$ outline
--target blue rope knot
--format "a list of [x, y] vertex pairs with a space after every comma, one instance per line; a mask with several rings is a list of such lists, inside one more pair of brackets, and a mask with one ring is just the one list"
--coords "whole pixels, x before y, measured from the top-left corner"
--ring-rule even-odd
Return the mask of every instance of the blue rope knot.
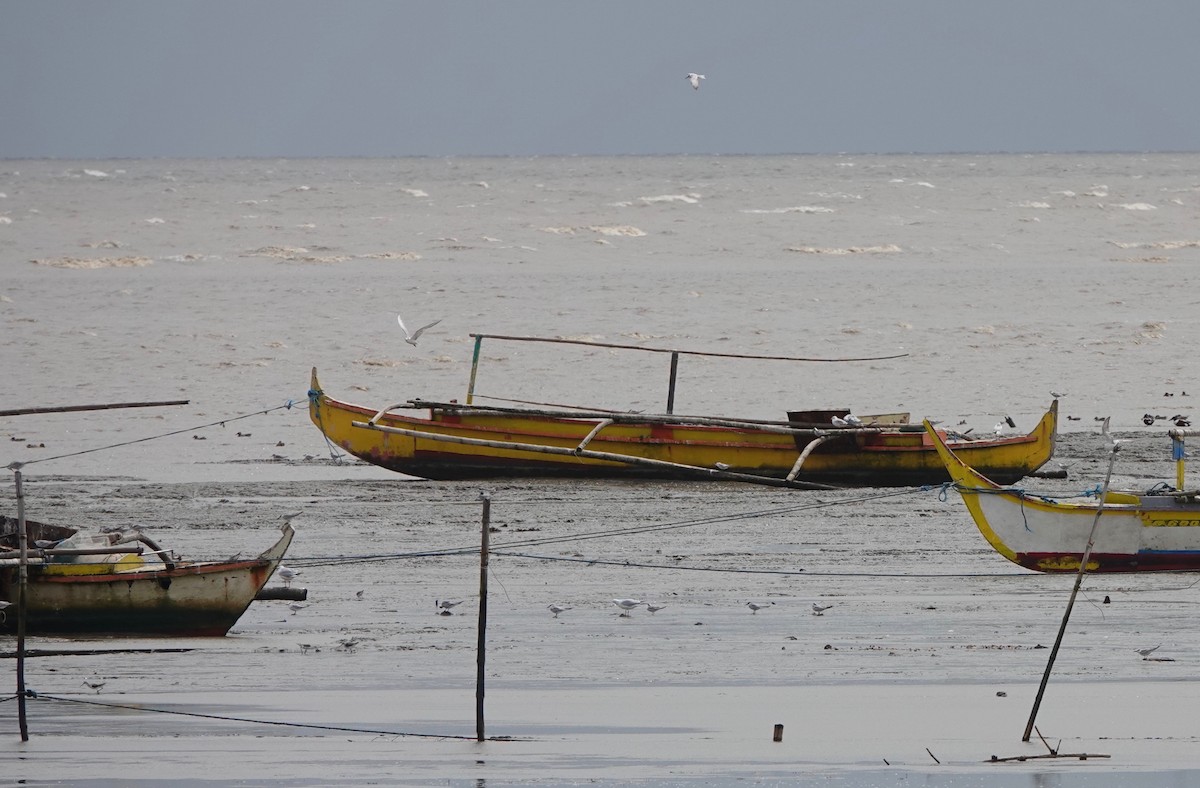
[[1081, 495], [1087, 497], [1094, 497], [1099, 498], [1102, 491], [1101, 485], [1097, 484], [1082, 491]]
[[315, 403], [320, 396], [324, 393], [320, 390], [314, 389], [309, 389], [307, 393], [307, 397], [309, 401]]

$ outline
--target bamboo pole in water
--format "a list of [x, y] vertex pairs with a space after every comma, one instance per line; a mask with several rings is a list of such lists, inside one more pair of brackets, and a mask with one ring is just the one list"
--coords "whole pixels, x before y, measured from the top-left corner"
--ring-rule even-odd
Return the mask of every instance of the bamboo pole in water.
[[1050, 653], [1048, 661], [1022, 740], [1024, 742], [1029, 742], [1039, 708], [1078, 593], [1087, 568], [1087, 564], [1094, 546], [1097, 527], [1104, 508], [1105, 496], [1108, 490], [1119, 444], [1113, 441], [1108, 468], [1105, 480], [1100, 492], [1099, 502], [1090, 531], [1088, 540], [1081, 558], [1079, 570], [1053, 646]]
[[0, 417], [21, 415], [42, 414], [127, 408], [174, 406], [189, 404], [190, 400], [175, 400], [173, 401], [160, 401], [98, 404], [92, 405], [64, 406], [58, 406], [27, 408], [0, 411]]
[[480, 495], [483, 507], [482, 514], [480, 565], [480, 595], [478, 625], [477, 656], [476, 709], [476, 725], [477, 741], [482, 742], [485, 738], [484, 706], [485, 688], [485, 659], [487, 612], [487, 579], [489, 560], [490, 526], [490, 495], [485, 492]]

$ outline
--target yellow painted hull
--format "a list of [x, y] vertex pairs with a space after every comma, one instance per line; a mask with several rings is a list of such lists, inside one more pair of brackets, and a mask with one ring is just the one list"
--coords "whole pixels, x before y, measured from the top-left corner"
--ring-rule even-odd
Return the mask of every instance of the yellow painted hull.
[[[461, 479], [554, 476], [609, 478], [705, 478], [712, 469], [775, 479], [788, 476], [808, 438], [758, 428], [687, 424], [683, 417], [676, 423], [616, 423], [603, 426], [587, 444], [588, 451], [631, 458], [627, 461], [570, 455], [596, 428], [601, 419], [553, 417], [518, 411], [496, 412], [449, 406], [429, 407], [427, 418], [389, 413], [377, 417], [377, 425], [437, 436], [483, 441], [498, 445], [458, 444], [430, 437], [395, 434], [353, 426], [376, 418], [377, 410], [334, 400], [322, 391], [314, 369], [309, 397], [311, 419], [329, 440], [356, 457], [394, 471], [431, 479]], [[904, 486], [940, 483], [950, 478], [925, 432], [896, 426], [874, 434], [846, 434], [820, 445], [805, 459], [795, 479], [808, 482], [860, 486]], [[1023, 436], [960, 443], [961, 450], [998, 478], [1016, 481], [1043, 465], [1053, 454], [1057, 411], [1056, 401], [1032, 433]], [[547, 454], [506, 444], [547, 447], [565, 454]], [[638, 460], [657, 461], [658, 465], [633, 464]]]

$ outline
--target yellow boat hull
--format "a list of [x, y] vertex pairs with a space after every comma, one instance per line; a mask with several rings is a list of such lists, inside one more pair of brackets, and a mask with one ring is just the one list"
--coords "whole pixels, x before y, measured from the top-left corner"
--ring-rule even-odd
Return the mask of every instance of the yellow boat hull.
[[[360, 459], [405, 474], [438, 480], [527, 477], [658, 478], [712, 478], [711, 469], [781, 480], [792, 472], [802, 448], [812, 438], [750, 425], [735, 427], [688, 423], [686, 417], [657, 417], [657, 421], [603, 424], [600, 418], [549, 417], [530, 411], [511, 410], [502, 412], [449, 405], [427, 408], [428, 418], [374, 410], [332, 399], [322, 391], [314, 368], [309, 395], [311, 420], [331, 442]], [[854, 433], [828, 438], [808, 455], [794, 478], [799, 481], [854, 486], [904, 486], [940, 483], [950, 478], [924, 430], [896, 425], [871, 434]], [[1053, 455], [1057, 401], [1029, 435], [961, 443], [961, 450], [998, 478], [1015, 481], [1040, 467]], [[400, 434], [356, 426], [374, 420], [378, 426], [417, 434]], [[586, 452], [573, 454], [586, 439]], [[535, 451], [536, 446], [558, 454]], [[454, 443], [457, 438], [476, 443]]]

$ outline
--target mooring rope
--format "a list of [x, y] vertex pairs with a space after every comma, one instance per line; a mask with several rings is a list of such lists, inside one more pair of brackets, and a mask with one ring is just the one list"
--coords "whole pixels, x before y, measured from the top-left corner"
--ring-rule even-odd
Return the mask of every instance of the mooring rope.
[[11, 463], [8, 467], [11, 469], [46, 462], [133, 445], [185, 433], [192, 432], [217, 426], [223, 427], [228, 423], [266, 414], [283, 409], [290, 409], [296, 406], [296, 401], [289, 399], [285, 404], [262, 410], [223, 419], [205, 424], [123, 442], [47, 457]]
[[[473, 741], [477, 740], [477, 736], [407, 732], [328, 725], [323, 724], [265, 720], [154, 708], [141, 705], [120, 704], [42, 694], [32, 690], [27, 690], [26, 694], [29, 698], [119, 709], [243, 723], [335, 731], [389, 736], [468, 740]], [[518, 741], [515, 737], [503, 736], [501, 737], [486, 737], [486, 741]]]

